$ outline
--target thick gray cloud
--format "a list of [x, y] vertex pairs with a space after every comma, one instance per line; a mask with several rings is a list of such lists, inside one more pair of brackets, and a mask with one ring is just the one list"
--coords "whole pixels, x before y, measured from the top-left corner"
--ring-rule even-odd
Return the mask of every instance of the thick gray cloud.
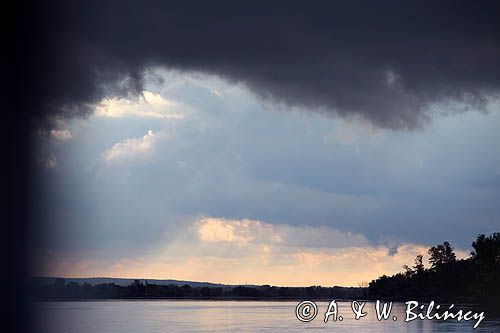
[[154, 64], [182, 70], [212, 73], [234, 82], [242, 82], [262, 98], [294, 106], [347, 116], [361, 116], [384, 128], [414, 128], [422, 126], [430, 119], [426, 111], [433, 103], [457, 100], [464, 103], [466, 107], [485, 108], [489, 95], [498, 93], [500, 86], [498, 59], [500, 55], [499, 4], [494, 1], [404, 1], [341, 1], [331, 2], [277, 1], [273, 2], [239, 1], [206, 2], [202, 1], [155, 1], [145, 2], [104, 0], [75, 2], [61, 1], [40, 2], [36, 9], [37, 15], [27, 30], [33, 41], [26, 51], [34, 61], [21, 69], [20, 78], [33, 83], [28, 87], [24, 87], [26, 110], [35, 115], [62, 112], [67, 115], [89, 112], [88, 105], [110, 95], [142, 91], [143, 71]]

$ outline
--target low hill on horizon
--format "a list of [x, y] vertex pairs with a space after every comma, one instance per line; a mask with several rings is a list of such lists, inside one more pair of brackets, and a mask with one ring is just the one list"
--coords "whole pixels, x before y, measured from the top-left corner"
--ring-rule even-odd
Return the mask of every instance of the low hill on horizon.
[[[121, 286], [128, 286], [137, 280], [144, 283], [159, 285], [174, 285], [179, 286], [188, 285], [192, 287], [208, 287], [215, 288], [219, 287], [224, 288], [233, 288], [238, 286], [253, 287], [261, 287], [266, 285], [246, 284], [230, 284], [216, 283], [204, 281], [190, 281], [186, 280], [164, 279], [127, 278], [96, 277], [80, 278], [54, 277], [37, 276], [33, 277], [37, 285], [50, 285], [54, 284], [55, 280], [60, 278], [65, 280], [65, 283], [74, 282], [83, 285], [84, 283], [88, 283], [93, 286], [108, 283], [112, 283]], [[328, 286], [326, 287], [333, 287], [341, 289], [364, 289], [360, 287]], [[299, 286], [279, 286], [277, 287], [296, 288], [304, 288]]]
[[[190, 281], [170, 279], [155, 279], [133, 278], [122, 278], [100, 277], [78, 278], [67, 278], [63, 277], [66, 283], [73, 282], [83, 285], [84, 283], [88, 283], [93, 286], [106, 283], [111, 283], [122, 286], [130, 286], [134, 281], [138, 280], [142, 283], [161, 285], [174, 285], [179, 286], [188, 285], [192, 287], [214, 287], [231, 288], [239, 285], [234, 285], [215, 283], [208, 282]], [[38, 276], [33, 278], [36, 282], [42, 285], [47, 285], [54, 284], [55, 280], [61, 277], [40, 277]], [[254, 285], [244, 285], [247, 286], [256, 286]]]
[[144, 298], [153, 299], [157, 298], [214, 299], [330, 299], [358, 299], [366, 297], [367, 288], [357, 287], [341, 287], [337, 286], [329, 287], [314, 286], [302, 287], [285, 287], [265, 285], [234, 285], [206, 282], [188, 281], [168, 279], [138, 279], [101, 277], [85, 278], [32, 277], [34, 298], [40, 300], [111, 299]]

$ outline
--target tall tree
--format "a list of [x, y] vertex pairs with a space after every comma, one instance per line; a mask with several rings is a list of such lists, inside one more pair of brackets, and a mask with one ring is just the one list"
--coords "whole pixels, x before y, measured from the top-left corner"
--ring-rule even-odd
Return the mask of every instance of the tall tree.
[[444, 243], [436, 246], [431, 247], [428, 252], [430, 256], [429, 261], [431, 264], [433, 269], [439, 268], [446, 264], [456, 261], [456, 257], [454, 251], [453, 253], [454, 248], [450, 244], [449, 242], [445, 241]]
[[414, 268], [416, 273], [419, 274], [423, 273], [425, 269], [423, 263], [423, 255], [419, 254], [420, 255], [417, 255], [415, 259], [415, 263], [413, 267]]

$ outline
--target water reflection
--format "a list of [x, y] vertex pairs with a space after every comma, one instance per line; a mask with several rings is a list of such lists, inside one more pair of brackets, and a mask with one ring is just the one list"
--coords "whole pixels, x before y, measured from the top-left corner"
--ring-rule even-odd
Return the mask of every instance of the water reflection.
[[[328, 302], [317, 302], [318, 316], [309, 323], [300, 322], [295, 316], [295, 308], [298, 302], [196, 301], [115, 301], [81, 302], [45, 302], [36, 304], [40, 331], [57, 333], [68, 332], [78, 333], [97, 332], [137, 333], [199, 331], [199, 332], [244, 331], [250, 332], [263, 331], [275, 332], [330, 331], [334, 328], [336, 332], [486, 332], [500, 332], [500, 318], [491, 318], [487, 316], [477, 329], [473, 330], [474, 320], [458, 322], [454, 321], [416, 320], [408, 323], [404, 322], [406, 305], [402, 303], [394, 303], [389, 320], [377, 321], [374, 303], [367, 303], [364, 308], [368, 315], [355, 321], [350, 302], [338, 302], [338, 313], [344, 317], [342, 321], [323, 323], [323, 315], [328, 307]], [[391, 318], [397, 316], [396, 322]]]

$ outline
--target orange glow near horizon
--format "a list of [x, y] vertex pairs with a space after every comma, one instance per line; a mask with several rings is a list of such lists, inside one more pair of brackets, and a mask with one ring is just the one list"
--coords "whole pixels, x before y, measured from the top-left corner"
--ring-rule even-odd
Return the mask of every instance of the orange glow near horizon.
[[[43, 260], [44, 266], [37, 272], [44, 276], [77, 277], [97, 277], [186, 280], [230, 284], [241, 284], [291, 286], [309, 286], [313, 285], [332, 286], [357, 286], [370, 281], [384, 274], [392, 274], [402, 271], [405, 264], [411, 266], [417, 254], [426, 254], [428, 248], [422, 245], [408, 244], [400, 245], [395, 253], [391, 254], [388, 247], [373, 247], [362, 235], [344, 234], [332, 229], [316, 227], [301, 227], [286, 225], [274, 225], [252, 220], [230, 220], [218, 218], [201, 218], [193, 223], [187, 230], [167, 246], [153, 249], [148, 256], [122, 258], [118, 260], [92, 259], [78, 259], [50, 256]], [[324, 237], [331, 239], [331, 245], [316, 246]], [[466, 257], [466, 251], [456, 251], [458, 257]], [[341, 243], [343, 247], [331, 247]]]

